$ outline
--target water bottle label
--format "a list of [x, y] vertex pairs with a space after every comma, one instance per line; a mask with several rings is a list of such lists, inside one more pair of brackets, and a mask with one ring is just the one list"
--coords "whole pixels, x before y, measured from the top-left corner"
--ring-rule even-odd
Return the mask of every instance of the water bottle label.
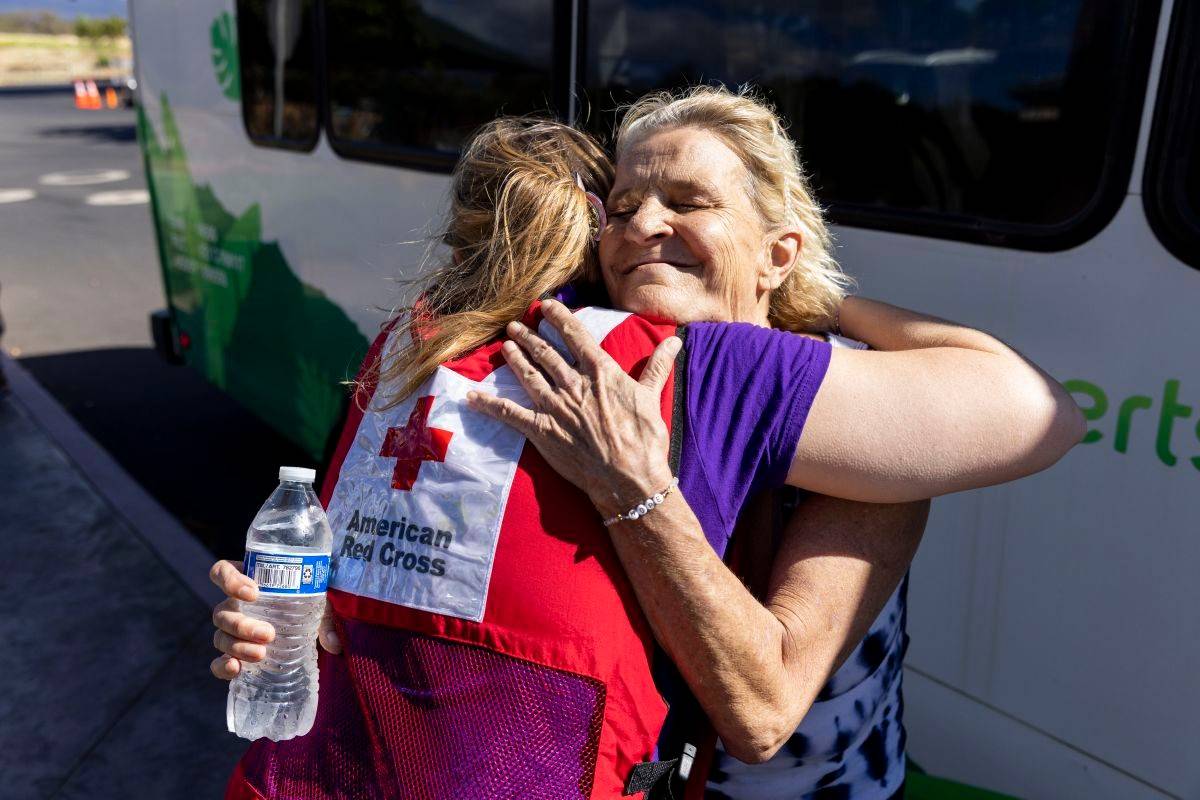
[[278, 595], [299, 596], [320, 595], [326, 592], [329, 574], [330, 556], [322, 554], [307, 555], [246, 550], [243, 572], [255, 580], [262, 593]]

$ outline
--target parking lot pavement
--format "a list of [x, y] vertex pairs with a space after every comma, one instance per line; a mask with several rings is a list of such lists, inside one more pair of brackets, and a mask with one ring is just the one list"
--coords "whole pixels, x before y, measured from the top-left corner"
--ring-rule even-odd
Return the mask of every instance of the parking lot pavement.
[[[80, 111], [73, 106], [71, 94], [0, 92], [0, 242], [0, 280], [8, 331], [3, 345], [11, 353], [14, 348], [26, 356], [108, 347], [148, 346], [150, 342], [147, 315], [165, 303], [133, 110]], [[107, 201], [113, 198], [124, 198], [118, 205]]]
[[0, 313], [7, 327], [0, 343], [138, 483], [215, 554], [236, 558], [242, 553], [247, 525], [275, 484], [276, 469], [283, 464], [310, 465], [313, 459], [192, 369], [168, 366], [151, 349], [148, 315], [166, 304], [149, 207], [144, 201], [125, 205], [95, 205], [96, 194], [146, 190], [133, 109], [85, 111], [74, 108], [71, 92], [0, 92]]
[[210, 605], [215, 589], [205, 586], [205, 567], [212, 557], [151, 499], [13, 362], [0, 358], [12, 390], [0, 398], [0, 490], [0, 540], [6, 544], [9, 567], [3, 571], [3, 590], [9, 610], [0, 620], [0, 673], [6, 677], [0, 708], [0, 772], [4, 777], [3, 796], [13, 800], [87, 797], [220, 798], [226, 778], [246, 743], [224, 731], [224, 686], [207, 672], [211, 651]]

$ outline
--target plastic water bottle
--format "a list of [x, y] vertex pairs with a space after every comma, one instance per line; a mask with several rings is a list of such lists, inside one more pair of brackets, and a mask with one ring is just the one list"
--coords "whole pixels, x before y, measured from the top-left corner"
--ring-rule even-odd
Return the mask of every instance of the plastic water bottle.
[[314, 723], [318, 696], [316, 634], [325, 607], [332, 538], [326, 515], [312, 487], [315, 470], [295, 467], [280, 467], [280, 484], [256, 515], [248, 531], [244, 571], [259, 584], [259, 599], [253, 603], [242, 601], [241, 610], [249, 616], [272, 624], [276, 638], [266, 646], [266, 658], [258, 663], [242, 663], [242, 670], [230, 684], [227, 705], [228, 730], [250, 740], [266, 737], [277, 742], [307, 733]]

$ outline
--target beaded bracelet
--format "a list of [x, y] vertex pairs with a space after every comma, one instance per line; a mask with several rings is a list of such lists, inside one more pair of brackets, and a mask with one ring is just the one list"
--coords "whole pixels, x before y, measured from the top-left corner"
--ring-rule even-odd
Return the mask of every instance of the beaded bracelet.
[[664, 502], [666, 497], [677, 487], [679, 482], [678, 477], [674, 477], [668, 486], [663, 490], [644, 500], [634, 507], [624, 513], [603, 521], [604, 527], [609, 527], [621, 521], [639, 519]]

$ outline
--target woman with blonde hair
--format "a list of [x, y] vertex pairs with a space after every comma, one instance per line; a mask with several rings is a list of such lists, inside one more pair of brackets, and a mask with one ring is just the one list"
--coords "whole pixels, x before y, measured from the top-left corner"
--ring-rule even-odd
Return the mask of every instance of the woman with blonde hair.
[[[721, 319], [764, 323], [772, 292], [787, 281], [802, 242], [792, 229], [760, 234], [746, 176], [717, 149], [695, 154], [703, 182], [672, 174], [661, 153], [642, 162], [636, 146], [620, 152], [636, 167], [612, 188], [614, 222], [606, 223], [597, 196], [608, 194], [609, 169], [600, 149], [581, 133], [553, 123], [500, 119], [480, 132], [456, 169], [446, 235], [453, 256], [431, 276], [418, 307], [382, 332], [363, 367], [357, 397], [322, 493], [337, 537], [330, 601], [339, 657], [321, 656], [321, 701], [313, 733], [286, 743], [255, 743], [230, 785], [230, 797], [610, 797], [629, 789], [630, 772], [655, 753], [667, 710], [654, 684], [650, 629], [677, 663], [732, 753], [754, 760], [774, 752], [780, 723], [805, 703], [793, 686], [782, 693], [781, 667], [818, 675], [835, 665], [837, 652], [789, 650], [805, 640], [801, 628], [780, 621], [805, 615], [810, 571], [777, 575], [765, 607], [736, 593], [740, 584], [720, 562], [739, 511], [757, 491], [787, 484], [838, 491], [857, 500], [908, 501], [1010, 478], [1048, 466], [1079, 439], [1080, 421], [1065, 393], [1020, 357], [982, 334], [867, 304], [842, 318], [866, 338], [922, 346], [934, 327], [941, 341], [916, 359], [903, 353], [832, 352], [824, 342]], [[214, 673], [227, 679], [262, 657], [272, 633], [237, 608], [256, 591], [229, 561], [216, 564], [212, 576], [231, 598], [217, 608]], [[647, 316], [584, 308], [575, 315], [547, 296], [598, 269], [613, 300]], [[915, 545], [924, 508], [901, 507], [877, 536], [891, 553], [897, 519], [908, 529], [903, 548]], [[825, 531], [848, 531], [865, 517], [804, 512], [788, 534], [793, 546], [809, 517]], [[445, 526], [446, 547], [417, 543], [417, 515]], [[954, 392], [955, 412], [926, 388], [940, 380]], [[575, 358], [578, 371], [533, 333], [535, 327]], [[502, 337], [506, 332], [533, 353], [544, 374]], [[752, 716], [785, 699], [757, 730]], [[493, 415], [517, 426], [518, 437], [488, 421]], [[717, 600], [735, 604], [705, 620]], [[731, 613], [741, 616], [744, 630], [730, 629]], [[796, 561], [787, 542], [779, 563]], [[764, 669], [756, 685], [745, 666]], [[844, 454], [845, 441], [867, 452]], [[989, 454], [958, 452], [983, 445]]]
[[[735, 319], [792, 330], [827, 331], [841, 329], [881, 350], [917, 350], [879, 354], [835, 350], [790, 468], [789, 483], [847, 498], [899, 501], [972, 487], [983, 471], [1005, 480], [1037, 468], [1024, 458], [1061, 451], [1080, 437], [1079, 414], [1058, 385], [1001, 343], [976, 331], [843, 295], [846, 282], [832, 259], [830, 234], [807, 185], [796, 148], [772, 108], [749, 91], [695, 87], [644, 97], [624, 114], [616, 140], [617, 171], [599, 251], [605, 283], [614, 306], [683, 321]], [[907, 568], [924, 526], [914, 507], [872, 507], [816, 496], [794, 514], [772, 564], [761, 563], [765, 596], [760, 603], [718, 563], [681, 503], [613, 533], [615, 544], [659, 640], [676, 661], [720, 732], [725, 746], [709, 789], [718, 796], [883, 798], [899, 793], [904, 774], [901, 669], [908, 634], [904, 631]], [[663, 475], [667, 471], [660, 451], [638, 447], [654, 418], [631, 400], [638, 386], [612, 369], [578, 376], [556, 364], [550, 371], [574, 389], [535, 393], [537, 416], [495, 403], [486, 404], [518, 426], [560, 472], [588, 490], [602, 513], [615, 505], [595, 475]], [[868, 370], [851, 377], [852, 363], [874, 360], [912, 371], [897, 383]], [[826, 428], [821, 415], [837, 407], [851, 418]], [[990, 412], [967, 397], [997, 390]], [[997, 427], [981, 440], [979, 413], [992, 415]], [[906, 412], [908, 403], [928, 410], [927, 428]], [[1007, 379], [989, 371], [1002, 365], [1015, 370]], [[694, 508], [704, 531], [717, 526]], [[704, 444], [720, 452], [720, 438], [711, 436]], [[975, 373], [966, 361], [988, 366]], [[967, 435], [954, 442], [953, 428]]]

